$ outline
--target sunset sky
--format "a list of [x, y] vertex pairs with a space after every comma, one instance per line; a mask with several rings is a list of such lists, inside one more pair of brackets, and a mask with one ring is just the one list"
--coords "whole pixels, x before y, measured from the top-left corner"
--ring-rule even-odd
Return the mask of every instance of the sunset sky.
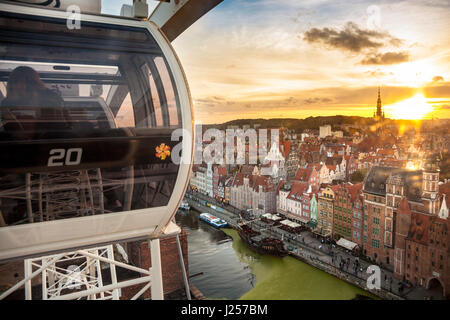
[[[281, 117], [300, 118], [322, 115], [349, 115], [372, 116], [376, 106], [377, 87], [381, 85], [381, 96], [386, 115], [392, 118], [450, 118], [450, 2], [446, 0], [370, 1], [294, 0], [225, 0], [182, 34], [172, 43], [180, 58], [187, 76], [193, 98], [196, 120], [205, 123], [218, 123], [241, 118], [277, 118]], [[114, 2], [109, 2], [108, 7], [104, 5], [102, 10], [120, 10], [120, 6], [113, 7]]]

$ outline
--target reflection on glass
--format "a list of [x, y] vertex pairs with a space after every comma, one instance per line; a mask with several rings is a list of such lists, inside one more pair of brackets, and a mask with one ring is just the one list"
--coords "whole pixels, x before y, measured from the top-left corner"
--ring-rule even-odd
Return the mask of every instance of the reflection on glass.
[[[60, 26], [66, 22], [37, 22], [24, 18], [0, 17], [1, 34], [15, 41], [0, 42], [0, 145], [0, 226], [6, 226], [162, 206], [167, 205], [174, 187], [178, 166], [172, 163], [169, 153], [174, 144], [170, 139], [172, 130], [180, 124], [178, 98], [160, 48], [147, 31], [115, 28], [104, 29], [100, 37], [96, 30], [100, 27], [93, 23], [86, 23], [85, 27], [68, 33]], [[160, 157], [154, 150], [163, 144], [168, 147], [166, 157]], [[52, 42], [55, 36], [61, 37], [58, 42]]]
[[156, 57], [154, 60], [160, 75], [166, 95], [166, 101], [169, 114], [170, 122], [170, 126], [175, 126], [179, 125], [178, 121], [178, 112], [175, 93], [172, 85], [172, 81], [163, 58], [161, 57]]

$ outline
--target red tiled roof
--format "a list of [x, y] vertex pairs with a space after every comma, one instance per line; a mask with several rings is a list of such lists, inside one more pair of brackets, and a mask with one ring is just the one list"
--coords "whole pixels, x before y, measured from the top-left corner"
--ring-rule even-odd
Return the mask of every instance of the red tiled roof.
[[266, 176], [258, 176], [249, 174], [237, 173], [234, 180], [233, 185], [233, 187], [235, 187], [243, 185], [245, 177], [249, 179], [249, 185], [253, 190], [257, 191], [259, 190], [259, 186], [263, 186], [263, 191], [266, 192], [273, 191], [273, 184], [271, 178]]
[[287, 140], [283, 142], [283, 150], [280, 150], [284, 158], [285, 156], [285, 158], [289, 155], [291, 144], [292, 143], [288, 140]]
[[308, 181], [312, 173], [312, 169], [304, 168], [298, 168], [297, 172], [296, 173], [295, 180], [304, 181], [304, 182]]
[[307, 166], [308, 170], [309, 169], [315, 168], [317, 172], [318, 171], [319, 171], [322, 166], [323, 165], [321, 165], [317, 163], [309, 163]]
[[240, 172], [240, 173], [247, 174], [252, 174], [254, 169], [254, 165], [242, 165]]
[[441, 193], [445, 193], [447, 196], [450, 195], [450, 182], [447, 182], [447, 183], [439, 185], [439, 192]]
[[445, 193], [445, 196], [447, 207], [448, 208], [450, 209], [450, 182], [448, 182], [445, 184], [439, 185], [439, 192], [442, 200], [442, 197]]
[[350, 193], [352, 202], [355, 202], [358, 196], [361, 192], [363, 187], [363, 183], [356, 183], [358, 184], [349, 185], [351, 184], [346, 184], [345, 187], [348, 191]]
[[223, 176], [227, 175], [227, 172], [226, 167], [224, 167], [218, 166], [217, 169], [217, 173], [219, 176]]
[[397, 211], [397, 213], [410, 214], [411, 214], [410, 206], [409, 205], [408, 201], [406, 197], [403, 197], [399, 204]]
[[429, 232], [431, 220], [429, 215], [424, 214], [420, 213], [412, 212], [411, 225], [408, 234], [408, 238], [416, 242], [424, 244], [428, 244], [429, 240]]
[[279, 195], [279, 192], [280, 190], [284, 185], [287, 181], [283, 180], [281, 180], [278, 185], [277, 188], [276, 194]]
[[288, 196], [288, 198], [299, 201], [297, 200], [299, 199], [294, 198], [295, 195], [297, 195], [301, 197], [308, 187], [308, 183], [304, 182], [300, 182], [296, 181], [298, 182], [294, 182], [291, 188], [291, 190]]
[[264, 192], [268, 192], [273, 191], [273, 184], [271, 178], [266, 176], [251, 176], [252, 180], [252, 187], [254, 191], [258, 191], [259, 190], [259, 186], [262, 186]]
[[243, 173], [237, 173], [235, 176], [235, 178], [233, 182], [233, 186], [238, 186], [243, 185], [244, 178], [249, 175], [247, 175]]
[[340, 187], [340, 185], [331, 185], [333, 186], [329, 186], [332, 191], [334, 192], [338, 191], [338, 190]]

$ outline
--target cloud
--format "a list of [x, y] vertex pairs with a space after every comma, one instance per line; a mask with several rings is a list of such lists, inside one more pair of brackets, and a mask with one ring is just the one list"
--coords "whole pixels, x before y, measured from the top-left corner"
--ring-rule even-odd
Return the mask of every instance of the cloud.
[[304, 33], [304, 37], [303, 39], [309, 43], [322, 43], [327, 46], [333, 48], [358, 53], [368, 49], [372, 50], [377, 49], [389, 44], [397, 46], [401, 44], [403, 41], [392, 36], [387, 32], [383, 32], [374, 30], [362, 29], [356, 24], [352, 22], [347, 22], [342, 30], [331, 28], [312, 28]]
[[303, 100], [303, 103], [306, 104], [310, 104], [325, 103], [330, 102], [333, 100], [329, 98], [323, 98], [315, 97], [313, 98], [308, 98]]
[[434, 82], [444, 81], [444, 78], [441, 76], [434, 76], [432, 79], [433, 83]]
[[368, 70], [361, 74], [360, 77], [367, 78], [368, 76], [371, 77], [378, 77], [391, 76], [395, 74], [392, 72], [385, 72], [378, 70]]
[[380, 53], [372, 54], [368, 57], [362, 60], [360, 64], [367, 65], [389, 65], [401, 63], [409, 61], [410, 56], [408, 52], [388, 52], [384, 53]]
[[210, 96], [212, 97], [208, 97], [200, 99], [196, 99], [194, 100], [196, 105], [198, 106], [205, 107], [210, 107], [208, 108], [214, 107], [218, 107], [228, 103], [228, 101], [222, 97], [216, 96]]
[[440, 98], [449, 97], [450, 95], [450, 82], [442, 82], [440, 81], [437, 83], [430, 82], [428, 86], [424, 87], [424, 93], [426, 97], [433, 97]]

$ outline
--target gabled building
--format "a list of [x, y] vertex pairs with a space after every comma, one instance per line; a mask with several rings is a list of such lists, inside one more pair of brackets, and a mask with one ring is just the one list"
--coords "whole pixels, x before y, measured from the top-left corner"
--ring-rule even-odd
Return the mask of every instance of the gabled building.
[[[224, 184], [225, 180], [223, 179], [222, 178], [227, 176], [227, 171], [225, 166], [213, 165], [213, 194], [214, 198], [219, 198], [223, 199], [224, 197]], [[219, 186], [219, 181], [222, 179], [223, 180], [221, 186]], [[219, 187], [221, 188], [221, 191], [219, 191]]]
[[338, 185], [335, 192], [334, 203], [333, 235], [334, 240], [338, 240], [342, 237], [348, 240], [352, 241], [353, 216], [353, 212], [362, 189], [362, 183], [353, 185], [351, 184], [344, 184]]
[[207, 168], [206, 172], [205, 183], [206, 194], [210, 197], [213, 198], [214, 194], [213, 189], [213, 173], [212, 164], [207, 164]]
[[205, 164], [201, 164], [203, 165], [194, 165], [191, 174], [190, 180], [190, 184], [191, 188], [203, 194], [206, 194], [206, 174], [207, 168]]
[[440, 186], [439, 187], [440, 206], [438, 216], [442, 219], [448, 219], [449, 215], [450, 201], [450, 182], [447, 183]]
[[250, 174], [237, 173], [235, 176], [230, 189], [230, 204], [235, 207], [242, 210], [253, 209], [255, 213], [259, 214], [268, 213], [276, 213], [276, 189], [273, 184], [271, 176], [252, 175]]
[[310, 224], [311, 229], [315, 229], [317, 225], [318, 221], [318, 192], [313, 192], [308, 194], [310, 198], [309, 202], [310, 210], [309, 208], [310, 217], [310, 221], [309, 226]]
[[358, 170], [358, 159], [355, 157], [350, 155], [346, 155], [345, 158], [346, 162], [345, 181], [349, 181], [352, 174]]
[[319, 182], [320, 182], [318, 174], [315, 167], [313, 166], [309, 166], [311, 167], [303, 168], [298, 168], [298, 169], [295, 175], [295, 181], [307, 183], [307, 185], [310, 185], [312, 190], [314, 191], [318, 190], [319, 186]]
[[299, 159], [298, 143], [294, 140], [288, 140], [283, 142], [284, 143], [280, 145], [282, 155], [285, 159], [285, 163], [286, 177], [287, 180], [290, 180], [294, 178], [296, 173], [299, 166], [300, 158]]
[[399, 204], [397, 211], [394, 264], [394, 275], [396, 278], [408, 281], [415, 286], [421, 286], [428, 289], [435, 287], [441, 290], [444, 296], [450, 298], [450, 256], [449, 252], [450, 226], [450, 220], [441, 218], [435, 214], [429, 214], [412, 210], [410, 203], [404, 196]]
[[335, 191], [337, 186], [329, 186], [319, 191], [318, 196], [318, 221], [317, 226], [314, 232], [325, 238], [331, 238], [333, 230], [333, 223], [334, 203]]
[[287, 210], [286, 215], [290, 218], [305, 225], [309, 222], [309, 217], [304, 216], [302, 215], [303, 199], [304, 195], [308, 188], [308, 184], [305, 182], [301, 182], [295, 181], [292, 185], [289, 193], [286, 200], [287, 204]]
[[361, 249], [363, 246], [363, 234], [364, 220], [363, 222], [364, 214], [363, 210], [364, 204], [364, 198], [362, 192], [362, 188], [355, 199], [353, 206], [352, 229], [352, 240], [353, 242], [358, 244]]
[[366, 255], [378, 262], [382, 262], [386, 266], [392, 267], [394, 259], [394, 248], [396, 243], [395, 234], [395, 229], [399, 205], [403, 198], [405, 198], [411, 211], [428, 215], [439, 216], [440, 200], [438, 187], [439, 175], [439, 171], [437, 167], [428, 161], [423, 170], [418, 170], [414, 171], [401, 168], [387, 167], [380, 167], [376, 166], [371, 169], [365, 178], [363, 191], [364, 195], [364, 213], [365, 217], [364, 224], [365, 228], [363, 246]]
[[277, 212], [281, 213], [283, 212], [287, 212], [287, 198], [290, 192], [293, 183], [282, 180], [284, 181], [279, 181], [279, 184], [277, 188], [276, 198], [277, 204]]

